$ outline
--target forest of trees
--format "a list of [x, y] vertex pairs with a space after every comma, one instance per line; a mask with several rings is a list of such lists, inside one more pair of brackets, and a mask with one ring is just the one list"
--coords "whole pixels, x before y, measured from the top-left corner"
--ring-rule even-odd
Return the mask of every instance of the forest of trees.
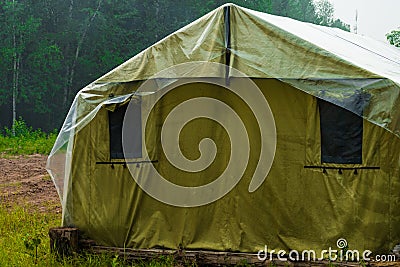
[[[60, 127], [63, 121], [76, 92], [94, 80], [160, 39], [226, 2], [219, 0], [196, 1], [176, 0], [48, 0], [0, 0], [0, 128], [11, 127], [13, 119], [21, 117], [30, 125], [49, 131]], [[286, 0], [238, 0], [233, 2], [242, 6], [268, 13], [285, 16], [308, 22], [341, 28], [349, 31], [349, 26], [333, 17], [333, 7], [328, 0]]]

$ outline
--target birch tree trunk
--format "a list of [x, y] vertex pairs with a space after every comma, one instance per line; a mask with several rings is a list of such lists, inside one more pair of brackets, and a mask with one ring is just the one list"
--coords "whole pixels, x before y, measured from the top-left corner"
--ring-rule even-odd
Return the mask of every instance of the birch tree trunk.
[[[69, 82], [70, 72], [70, 68], [69, 64], [66, 64], [66, 73], [67, 81], [63, 91], [63, 106], [64, 110], [67, 110], [68, 98], [70, 87]], [[68, 14], [69, 24], [71, 28], [72, 22], [72, 15], [74, 4], [74, 0], [70, 0], [70, 2], [68, 12], [69, 12]], [[70, 42], [67, 42], [66, 53], [69, 53], [70, 47]]]
[[[83, 30], [75, 50], [74, 57], [72, 62], [71, 67], [67, 67], [67, 70], [68, 76], [66, 89], [64, 91], [64, 107], [67, 108], [68, 101], [72, 88], [75, 71], [81, 48], [87, 35], [87, 33], [91, 25], [98, 13], [102, 4], [103, 0], [99, 0], [95, 11], [89, 19]], [[70, 6], [69, 10], [70, 14], [69, 15], [72, 21], [73, 0], [70, 0]]]
[[12, 133], [15, 137], [15, 124], [17, 116], [16, 109], [16, 102], [18, 90], [18, 64], [17, 53], [16, 32], [16, 27], [15, 6], [15, 0], [13, 0], [13, 77], [12, 98]]

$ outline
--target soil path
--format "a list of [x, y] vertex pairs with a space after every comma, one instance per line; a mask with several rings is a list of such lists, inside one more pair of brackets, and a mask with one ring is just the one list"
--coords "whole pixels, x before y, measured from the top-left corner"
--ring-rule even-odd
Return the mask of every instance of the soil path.
[[60, 201], [54, 185], [50, 177], [45, 168], [47, 156], [36, 154], [38, 155], [20, 156], [16, 156], [4, 158], [0, 158], [0, 203], [10, 207], [15, 204], [22, 205], [29, 207], [30, 209], [42, 212], [52, 212], [61, 213], [61, 208]]

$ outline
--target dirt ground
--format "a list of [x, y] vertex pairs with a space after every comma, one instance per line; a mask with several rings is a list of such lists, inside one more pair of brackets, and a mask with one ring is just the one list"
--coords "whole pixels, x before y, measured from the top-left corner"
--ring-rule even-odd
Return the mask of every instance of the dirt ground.
[[42, 212], [50, 212], [61, 213], [61, 204], [55, 187], [50, 177], [45, 168], [47, 157], [48, 156], [36, 154], [37, 155], [21, 156], [16, 156], [0, 157], [0, 202], [10, 207], [15, 204], [27, 206], [30, 209]]

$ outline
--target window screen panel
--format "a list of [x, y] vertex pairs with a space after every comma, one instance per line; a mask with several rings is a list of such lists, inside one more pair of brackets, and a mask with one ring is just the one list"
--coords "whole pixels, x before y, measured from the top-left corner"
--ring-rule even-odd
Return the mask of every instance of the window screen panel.
[[353, 164], [362, 164], [362, 148], [363, 126], [363, 118], [347, 110], [324, 100], [318, 99], [318, 103], [320, 115], [321, 147], [321, 159], [322, 163]]
[[[124, 105], [117, 108], [113, 111], [108, 111], [109, 122], [110, 144], [110, 158], [113, 159], [136, 158], [142, 158], [142, 136], [141, 113], [141, 106], [140, 101], [131, 101], [129, 105]], [[123, 124], [126, 112], [129, 112], [129, 117], [130, 121], [127, 121], [126, 129], [129, 134], [125, 140], [125, 156], [124, 154], [122, 142], [122, 136]]]

